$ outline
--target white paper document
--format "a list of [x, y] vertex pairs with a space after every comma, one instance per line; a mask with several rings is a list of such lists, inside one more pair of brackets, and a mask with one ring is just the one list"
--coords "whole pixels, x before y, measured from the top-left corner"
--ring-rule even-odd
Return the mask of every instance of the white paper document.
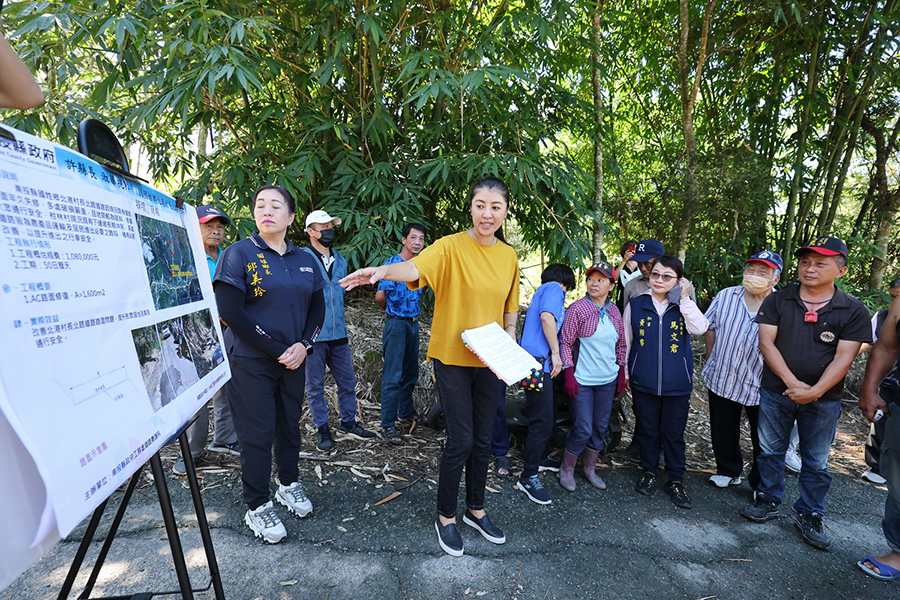
[[536, 369], [541, 370], [541, 365], [533, 357], [513, 340], [500, 326], [496, 321], [478, 328], [466, 330], [462, 333], [462, 339], [471, 350], [502, 380], [509, 385], [516, 383], [528, 376]]

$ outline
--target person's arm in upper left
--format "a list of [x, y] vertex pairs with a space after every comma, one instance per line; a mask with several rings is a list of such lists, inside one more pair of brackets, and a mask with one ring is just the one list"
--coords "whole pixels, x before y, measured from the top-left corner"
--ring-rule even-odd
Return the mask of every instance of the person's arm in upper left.
[[0, 108], [7, 108], [24, 110], [37, 107], [44, 103], [44, 94], [25, 64], [12, 48], [4, 36], [0, 33]]

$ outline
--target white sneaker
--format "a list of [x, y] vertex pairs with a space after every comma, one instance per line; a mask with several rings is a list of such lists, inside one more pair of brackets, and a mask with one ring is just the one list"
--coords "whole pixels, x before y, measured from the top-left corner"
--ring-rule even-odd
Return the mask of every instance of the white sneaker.
[[794, 473], [800, 473], [802, 466], [802, 462], [797, 448], [791, 448], [789, 447], [785, 455], [785, 468]]
[[257, 537], [270, 544], [275, 544], [286, 538], [286, 530], [275, 510], [271, 500], [254, 510], [248, 510], [245, 515], [245, 522]]
[[313, 507], [303, 488], [299, 482], [294, 482], [289, 486], [285, 486], [280, 484], [275, 496], [276, 501], [283, 505], [293, 514], [302, 518], [312, 513]]
[[872, 483], [880, 485], [886, 483], [887, 481], [884, 477], [879, 474], [872, 471], [866, 471], [862, 477], [866, 480]]
[[726, 488], [730, 485], [740, 485], [742, 481], [741, 476], [734, 477], [730, 477], [725, 475], [713, 475], [708, 479], [712, 484], [719, 488]]

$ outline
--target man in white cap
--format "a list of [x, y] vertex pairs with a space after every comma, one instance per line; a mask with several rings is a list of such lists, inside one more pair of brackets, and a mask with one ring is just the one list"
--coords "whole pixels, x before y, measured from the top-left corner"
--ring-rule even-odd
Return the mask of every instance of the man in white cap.
[[325, 210], [315, 210], [306, 217], [306, 231], [310, 238], [310, 245], [304, 249], [316, 258], [326, 282], [324, 290], [326, 309], [323, 327], [306, 362], [306, 395], [314, 425], [318, 431], [317, 448], [326, 453], [334, 447], [328, 423], [328, 406], [324, 394], [324, 377], [326, 363], [338, 387], [338, 401], [341, 423], [334, 437], [339, 440], [346, 437], [363, 440], [374, 438], [376, 433], [364, 429], [356, 420], [358, 408], [356, 393], [356, 380], [348, 340], [343, 299], [345, 291], [338, 282], [347, 275], [347, 261], [332, 247], [335, 240], [334, 225], [340, 225], [342, 219], [330, 216]]

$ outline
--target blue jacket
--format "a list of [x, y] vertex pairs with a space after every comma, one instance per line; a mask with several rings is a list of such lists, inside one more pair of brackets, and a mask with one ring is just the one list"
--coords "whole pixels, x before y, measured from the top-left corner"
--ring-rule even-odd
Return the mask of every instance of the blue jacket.
[[684, 320], [677, 304], [670, 304], [661, 317], [657, 313], [650, 295], [640, 295], [630, 300], [633, 339], [628, 357], [630, 385], [639, 391], [660, 396], [690, 394], [692, 390], [693, 368], [693, 353]]
[[347, 275], [347, 262], [335, 249], [330, 250], [335, 258], [330, 278], [318, 253], [310, 247], [305, 247], [304, 250], [312, 255], [319, 267], [326, 284], [323, 290], [326, 309], [322, 329], [316, 341], [323, 342], [343, 339], [348, 337], [345, 318], [344, 301], [345, 290], [339, 285], [338, 281]]

